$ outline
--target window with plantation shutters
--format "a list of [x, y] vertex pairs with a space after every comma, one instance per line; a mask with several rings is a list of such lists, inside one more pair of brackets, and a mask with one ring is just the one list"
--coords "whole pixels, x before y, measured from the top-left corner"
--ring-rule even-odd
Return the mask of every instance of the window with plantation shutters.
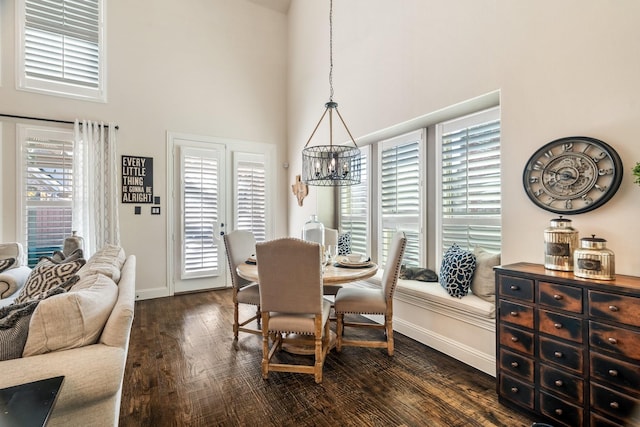
[[103, 0], [18, 0], [18, 50], [19, 54], [18, 87], [22, 89], [44, 92], [49, 94], [101, 101], [106, 101], [104, 86], [104, 49]]
[[64, 239], [72, 234], [73, 154], [73, 132], [63, 131], [40, 127], [17, 126], [21, 157], [20, 173], [18, 179], [21, 196], [19, 212], [20, 240], [26, 243], [29, 265], [34, 266], [41, 256], [51, 256], [54, 251], [62, 249]]
[[368, 171], [370, 152], [370, 146], [361, 147], [361, 183], [356, 185], [339, 187], [339, 224], [340, 232], [345, 233], [350, 233], [351, 237], [351, 246], [352, 252], [367, 254], [371, 243], [371, 238], [369, 222], [369, 208], [370, 204]]
[[262, 241], [266, 240], [266, 202], [265, 183], [266, 175], [264, 155], [260, 154], [234, 153], [236, 189], [235, 187], [235, 229], [251, 231], [257, 241]]
[[421, 157], [421, 146], [423, 146], [423, 129], [382, 142], [379, 146], [379, 158], [380, 220], [381, 227], [378, 240], [380, 260], [385, 264], [388, 251], [388, 246], [394, 234], [398, 231], [405, 231], [407, 238], [407, 244], [403, 261], [407, 265], [420, 265], [422, 244], [420, 236], [422, 212]]
[[472, 115], [442, 123], [437, 126], [437, 139], [440, 170], [439, 188], [437, 194], [441, 194], [439, 206], [440, 226], [438, 243], [442, 245], [437, 252], [441, 254], [454, 243], [464, 248], [472, 249], [477, 246], [498, 252], [501, 246], [501, 201], [500, 166], [500, 127], [499, 110], [496, 108]]
[[182, 278], [199, 277], [219, 274], [220, 266], [220, 251], [218, 235], [220, 228], [219, 222], [220, 210], [219, 206], [220, 196], [220, 184], [219, 180], [221, 165], [218, 150], [204, 150], [193, 148], [182, 148], [181, 152], [182, 194]]

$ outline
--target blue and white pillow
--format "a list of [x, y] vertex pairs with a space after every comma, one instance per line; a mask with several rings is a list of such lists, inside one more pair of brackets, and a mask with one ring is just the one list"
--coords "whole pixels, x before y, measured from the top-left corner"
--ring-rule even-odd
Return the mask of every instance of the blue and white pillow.
[[350, 232], [345, 232], [347, 233], [340, 233], [338, 236], [338, 255], [346, 255], [350, 253], [351, 253], [351, 236]]
[[468, 294], [473, 278], [476, 266], [476, 256], [471, 252], [460, 248], [457, 244], [453, 244], [446, 252], [442, 261], [440, 272], [440, 284], [447, 292], [450, 295], [457, 298], [461, 298]]

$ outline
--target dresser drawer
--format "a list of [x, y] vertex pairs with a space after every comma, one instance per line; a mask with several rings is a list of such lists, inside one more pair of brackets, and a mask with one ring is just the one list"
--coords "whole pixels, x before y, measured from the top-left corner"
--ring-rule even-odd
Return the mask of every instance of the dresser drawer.
[[589, 340], [591, 346], [622, 355], [631, 359], [640, 360], [640, 332], [633, 331], [628, 329], [612, 326], [590, 321], [589, 324]]
[[499, 312], [500, 320], [532, 329], [534, 322], [533, 307], [526, 305], [519, 304], [501, 299], [499, 302]]
[[507, 296], [511, 298], [516, 298], [524, 301], [533, 302], [534, 292], [533, 280], [503, 275], [499, 275], [498, 278], [499, 296]]
[[501, 396], [513, 402], [530, 410], [533, 410], [534, 406], [534, 390], [533, 385], [526, 383], [509, 376], [500, 374], [499, 382], [500, 396]]
[[591, 406], [592, 410], [596, 410], [610, 415], [625, 422], [626, 425], [640, 425], [640, 401], [631, 397], [609, 389], [598, 384], [591, 384]]
[[534, 337], [533, 333], [501, 324], [499, 329], [500, 337], [500, 345], [528, 354], [527, 355], [533, 356], [534, 352]]
[[591, 413], [590, 422], [590, 427], [626, 427], [624, 424], [616, 422], [610, 419], [604, 418], [597, 414]]
[[640, 365], [621, 361], [617, 359], [602, 355], [598, 353], [592, 352], [590, 363], [590, 373], [592, 378], [620, 387], [630, 390], [637, 393], [640, 382]]
[[532, 382], [534, 381], [534, 364], [533, 359], [502, 349], [500, 351], [500, 368], [506, 373], [515, 375], [521, 377], [526, 380]]
[[583, 343], [583, 320], [581, 319], [545, 310], [539, 310], [539, 319], [538, 330], [541, 332], [569, 340], [579, 343]]
[[539, 304], [576, 313], [583, 313], [583, 296], [582, 289], [570, 286], [563, 285], [546, 282], [540, 282], [538, 288], [539, 295], [538, 298]]
[[540, 409], [541, 413], [553, 419], [563, 425], [570, 427], [583, 426], [584, 412], [583, 407], [576, 406], [563, 400], [541, 391], [540, 396]]
[[584, 381], [580, 378], [573, 376], [566, 372], [544, 365], [540, 365], [540, 385], [555, 394], [560, 394], [577, 404], [582, 405], [584, 400]]
[[584, 351], [582, 347], [578, 347], [556, 341], [548, 338], [540, 337], [539, 340], [540, 345], [539, 350], [541, 361], [554, 363], [570, 370], [578, 374], [583, 373], [584, 359]]
[[590, 316], [597, 317], [603, 319], [610, 320], [633, 326], [640, 327], [640, 297], [625, 296], [590, 290], [589, 293], [589, 312]]

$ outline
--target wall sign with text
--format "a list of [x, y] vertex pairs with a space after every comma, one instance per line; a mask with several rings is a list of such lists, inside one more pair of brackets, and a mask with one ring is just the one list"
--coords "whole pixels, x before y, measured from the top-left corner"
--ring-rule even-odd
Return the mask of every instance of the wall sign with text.
[[153, 203], [153, 158], [149, 157], [129, 156], [122, 155], [122, 203]]

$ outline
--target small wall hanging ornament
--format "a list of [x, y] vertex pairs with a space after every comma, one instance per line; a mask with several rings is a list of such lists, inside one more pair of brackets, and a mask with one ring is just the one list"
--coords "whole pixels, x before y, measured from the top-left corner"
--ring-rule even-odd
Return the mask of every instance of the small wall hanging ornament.
[[292, 192], [296, 197], [298, 201], [298, 206], [303, 206], [303, 200], [308, 194], [308, 185], [301, 181], [301, 175], [296, 175], [296, 182], [292, 186]]

